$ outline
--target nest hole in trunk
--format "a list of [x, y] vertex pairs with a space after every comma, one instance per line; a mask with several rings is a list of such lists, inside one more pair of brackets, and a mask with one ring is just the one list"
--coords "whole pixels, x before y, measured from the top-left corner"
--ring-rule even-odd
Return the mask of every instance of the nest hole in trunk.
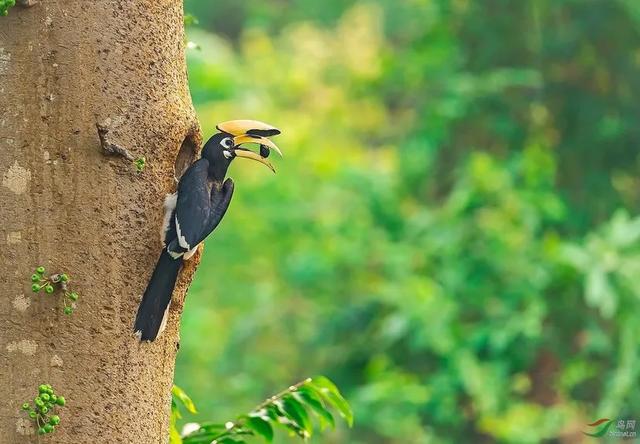
[[197, 159], [199, 150], [197, 137], [193, 134], [189, 134], [184, 139], [176, 157], [174, 165], [174, 173], [176, 180], [179, 180], [189, 166]]

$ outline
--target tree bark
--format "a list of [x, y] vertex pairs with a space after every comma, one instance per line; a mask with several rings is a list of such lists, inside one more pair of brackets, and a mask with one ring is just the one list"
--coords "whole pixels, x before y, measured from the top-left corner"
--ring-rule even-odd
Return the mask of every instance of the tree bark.
[[[185, 61], [182, 0], [43, 0], [28, 8], [16, 7], [0, 20], [0, 223], [2, 303], [0, 307], [0, 385], [5, 393], [0, 408], [0, 443], [35, 442], [34, 431], [20, 405], [34, 398], [39, 384], [50, 383], [68, 402], [60, 411], [61, 423], [50, 443], [166, 443], [175, 355], [179, 345], [178, 322], [184, 295], [199, 257], [184, 269], [175, 294], [167, 328], [156, 342], [139, 344], [132, 331], [137, 306], [161, 249], [160, 231], [163, 195], [175, 189], [175, 179], [193, 160], [201, 140], [188, 89]], [[44, 265], [48, 272], [67, 272], [80, 297], [73, 315], [63, 315], [61, 295], [32, 294], [30, 276], [37, 265]], [[139, 174], [125, 152], [136, 158], [145, 155], [147, 167]], [[107, 143], [101, 143], [96, 125], [106, 128]], [[126, 151], [108, 153], [110, 144]]]

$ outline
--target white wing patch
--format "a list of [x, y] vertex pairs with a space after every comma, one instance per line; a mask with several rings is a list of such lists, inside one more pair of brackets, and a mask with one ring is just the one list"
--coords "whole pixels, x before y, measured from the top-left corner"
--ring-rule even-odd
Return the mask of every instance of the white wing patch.
[[167, 324], [169, 309], [171, 305], [171, 299], [164, 312], [161, 324], [159, 328], [159, 330], [157, 334], [156, 339], [160, 336], [165, 329]]
[[166, 245], [166, 234], [169, 228], [171, 216], [176, 206], [177, 202], [177, 192], [175, 193], [166, 195], [164, 203], [164, 216], [160, 234], [161, 234], [161, 241], [164, 247]]
[[191, 248], [186, 239], [182, 234], [181, 231], [178, 219], [176, 214], [175, 220], [177, 235], [179, 245], [183, 248], [190, 250]]
[[184, 253], [183, 258], [185, 260], [186, 260], [190, 259], [197, 250], [197, 246], [192, 249]]

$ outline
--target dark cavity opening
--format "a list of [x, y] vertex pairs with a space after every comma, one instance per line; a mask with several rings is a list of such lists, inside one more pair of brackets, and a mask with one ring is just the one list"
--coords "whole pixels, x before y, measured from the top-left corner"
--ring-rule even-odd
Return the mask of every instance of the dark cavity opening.
[[182, 144], [176, 157], [174, 167], [174, 174], [177, 180], [179, 180], [189, 166], [197, 159], [199, 150], [197, 136], [193, 134], [187, 135]]

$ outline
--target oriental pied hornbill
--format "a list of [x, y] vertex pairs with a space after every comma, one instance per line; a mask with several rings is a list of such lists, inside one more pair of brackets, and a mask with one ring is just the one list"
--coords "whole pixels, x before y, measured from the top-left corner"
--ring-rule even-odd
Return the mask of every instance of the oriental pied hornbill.
[[[140, 340], [153, 341], [162, 331], [165, 325], [171, 297], [182, 262], [194, 254], [198, 246], [218, 225], [225, 214], [231, 200], [235, 184], [230, 177], [225, 180], [228, 167], [236, 157], [255, 160], [267, 166], [275, 173], [275, 169], [267, 159], [271, 148], [281, 155], [280, 150], [268, 137], [280, 134], [279, 130], [265, 123], [249, 120], [234, 120], [217, 125], [218, 132], [209, 139], [202, 150], [200, 159], [194, 162], [186, 171], [180, 179], [176, 193], [167, 195], [164, 206], [165, 212], [161, 235], [164, 247], [144, 294], [136, 316], [134, 331]], [[260, 155], [240, 146], [249, 143], [260, 144]]]

